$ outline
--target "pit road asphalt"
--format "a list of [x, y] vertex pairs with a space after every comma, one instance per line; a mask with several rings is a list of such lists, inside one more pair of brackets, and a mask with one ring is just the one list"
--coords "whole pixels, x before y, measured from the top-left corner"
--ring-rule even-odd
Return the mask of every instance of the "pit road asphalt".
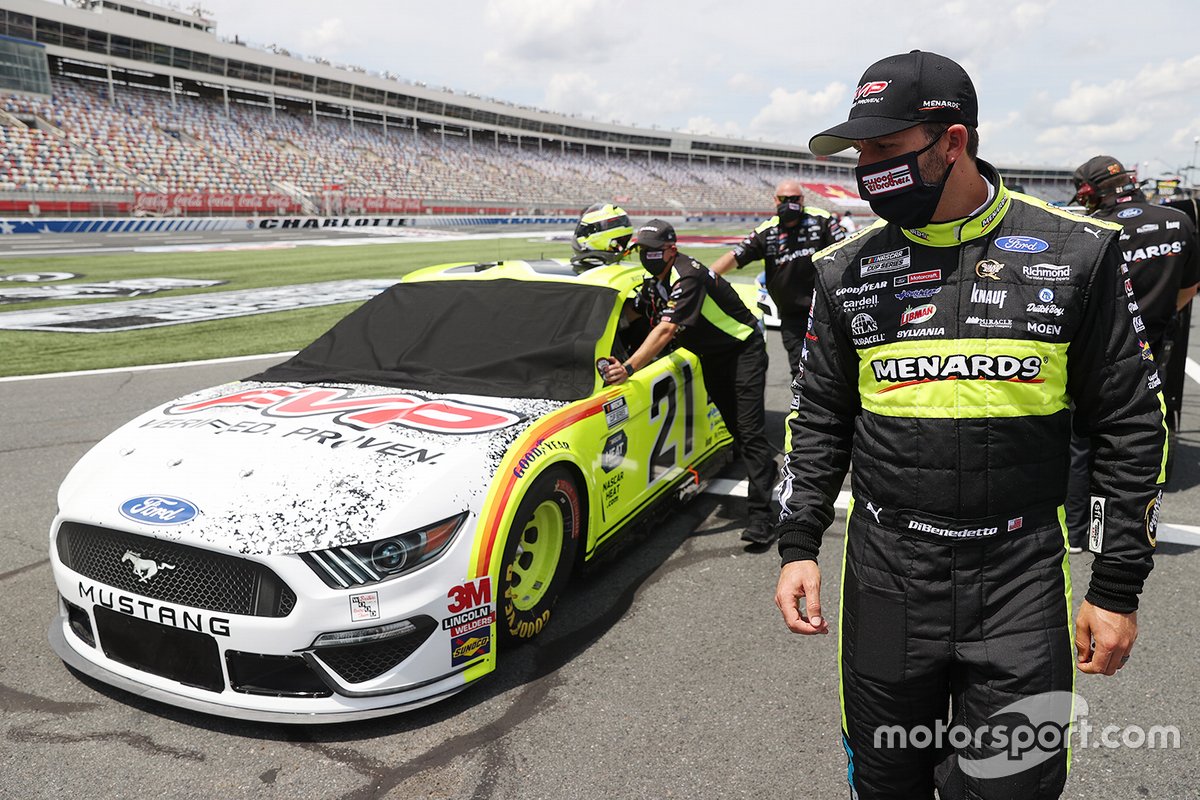
[[[332, 726], [292, 726], [246, 723], [187, 712], [138, 698], [68, 672], [47, 645], [46, 630], [56, 605], [46, 548], [57, 486], [70, 467], [94, 442], [141, 411], [192, 390], [251, 374], [267, 365], [260, 361], [0, 383], [4, 423], [0, 437], [0, 493], [5, 511], [0, 537], [0, 798], [345, 798], [845, 798], [845, 758], [840, 744], [835, 635], [805, 639], [787, 632], [772, 601], [779, 564], [774, 552], [748, 553], [738, 541], [741, 500], [703, 495], [609, 567], [567, 589], [546, 632], [533, 644], [502, 655], [497, 672], [442, 703], [391, 718]], [[1200, 613], [1196, 583], [1200, 550], [1162, 543], [1142, 603], [1140, 637], [1129, 665], [1115, 678], [1079, 675], [1076, 689], [1089, 703], [1094, 745], [1103, 726], [1172, 726], [1179, 731], [1179, 749], [1078, 747], [1065, 798], [1196, 797], [1200, 738], [1195, 622]], [[1200, 523], [1200, 389], [1189, 383], [1173, 482], [1162, 514], [1165, 523]], [[769, 424], [779, 444], [789, 393], [779, 334], [770, 332]], [[841, 518], [823, 547], [824, 612], [837, 621]], [[1076, 607], [1088, 582], [1090, 555], [1071, 557]]]

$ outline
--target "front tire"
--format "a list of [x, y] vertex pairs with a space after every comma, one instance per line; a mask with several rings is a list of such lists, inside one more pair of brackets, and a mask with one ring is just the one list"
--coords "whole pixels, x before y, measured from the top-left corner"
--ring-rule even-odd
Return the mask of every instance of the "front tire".
[[552, 608], [569, 578], [584, 525], [582, 498], [575, 480], [567, 469], [557, 466], [547, 469], [536, 478], [519, 505], [507, 538], [500, 568], [500, 595], [502, 618], [498, 625], [501, 641], [512, 644], [533, 638], [541, 632], [549, 621]]

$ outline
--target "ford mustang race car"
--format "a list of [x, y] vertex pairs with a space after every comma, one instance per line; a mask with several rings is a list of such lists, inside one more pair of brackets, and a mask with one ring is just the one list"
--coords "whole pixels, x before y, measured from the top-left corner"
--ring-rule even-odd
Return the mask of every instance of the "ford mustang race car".
[[766, 272], [761, 272], [756, 277], [755, 284], [757, 292], [755, 300], [764, 327], [776, 329], [782, 325], [779, 317], [775, 301], [771, 297], [766, 286]]
[[643, 277], [639, 266], [618, 263], [578, 274], [558, 260], [497, 264], [454, 264], [420, 270], [368, 301], [291, 359], [247, 379], [193, 393], [147, 412], [103, 439], [73, 467], [61, 486], [49, 546], [59, 608], [48, 633], [55, 652], [71, 667], [108, 684], [176, 706], [235, 718], [306, 723], [360, 719], [418, 707], [460, 691], [495, 668], [498, 653], [541, 632], [570, 574], [674, 503], [693, 495], [729, 458], [731, 437], [707, 395], [698, 359], [682, 348], [668, 353], [616, 388], [601, 383], [596, 360], [627, 355], [639, 342], [623, 311]]

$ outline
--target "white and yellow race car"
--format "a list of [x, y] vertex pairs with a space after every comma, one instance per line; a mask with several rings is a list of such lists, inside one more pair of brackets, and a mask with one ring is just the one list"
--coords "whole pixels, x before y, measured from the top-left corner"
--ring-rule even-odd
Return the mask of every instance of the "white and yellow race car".
[[67, 665], [104, 682], [171, 705], [242, 719], [308, 723], [360, 719], [416, 708], [452, 694], [495, 669], [498, 654], [542, 631], [571, 573], [671, 505], [694, 494], [729, 458], [730, 435], [707, 395], [698, 359], [682, 348], [665, 355], [617, 388], [602, 384], [596, 360], [633, 351], [637, 334], [621, 312], [644, 277], [639, 265], [617, 264], [578, 273], [561, 261], [515, 261], [496, 264], [453, 264], [420, 270], [361, 306], [293, 358], [246, 380], [199, 391], [151, 410], [109, 435], [80, 460], [62, 484], [50, 547], [59, 610], [50, 627], [50, 644]]

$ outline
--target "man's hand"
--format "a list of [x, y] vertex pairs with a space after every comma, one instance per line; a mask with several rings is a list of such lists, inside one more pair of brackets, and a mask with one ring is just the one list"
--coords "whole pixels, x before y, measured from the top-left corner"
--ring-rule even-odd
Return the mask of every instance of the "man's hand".
[[1137, 612], [1119, 613], [1099, 608], [1085, 600], [1080, 609], [1076, 624], [1075, 642], [1079, 670], [1084, 673], [1114, 675], [1128, 660], [1137, 636]]
[[781, 612], [786, 625], [793, 632], [807, 635], [828, 633], [828, 623], [822, 616], [820, 600], [820, 570], [816, 562], [811, 560], [791, 562], [783, 566], [777, 586], [775, 601]]
[[629, 376], [626, 370], [620, 361], [615, 358], [610, 357], [597, 362], [597, 367], [600, 374], [605, 383], [611, 385], [618, 385], [626, 381]]

